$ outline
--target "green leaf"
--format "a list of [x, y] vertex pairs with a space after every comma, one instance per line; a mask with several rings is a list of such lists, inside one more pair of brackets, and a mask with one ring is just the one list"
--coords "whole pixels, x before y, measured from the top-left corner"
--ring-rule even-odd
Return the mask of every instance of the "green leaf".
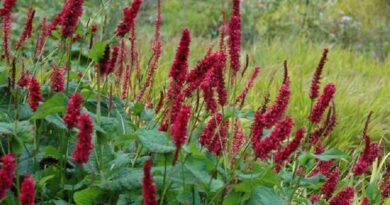
[[263, 205], [278, 204], [282, 205], [283, 204], [287, 204], [287, 200], [281, 197], [279, 194], [275, 193], [274, 189], [262, 186], [257, 186], [259, 187], [255, 187], [252, 193], [252, 196], [247, 205]]
[[140, 140], [142, 144], [149, 152], [158, 153], [168, 153], [172, 152], [176, 149], [175, 148], [172, 144], [172, 143], [167, 140], [166, 133], [158, 131], [159, 130], [147, 130], [141, 129], [136, 132], [136, 133]]
[[240, 201], [241, 197], [240, 193], [239, 193], [232, 191], [225, 197], [224, 198], [223, 205], [233, 205], [240, 204]]
[[65, 130], [68, 129], [63, 120], [58, 114], [52, 114], [54, 115], [49, 115], [45, 117], [45, 121], [54, 125], [57, 127]]
[[38, 107], [37, 111], [35, 112], [31, 118], [33, 120], [40, 119], [44, 119], [46, 116], [57, 113], [61, 113], [65, 111], [66, 97], [65, 95], [61, 93], [58, 93]]
[[91, 187], [77, 192], [73, 195], [74, 200], [77, 205], [91, 205], [96, 204], [96, 199], [104, 192], [100, 189]]
[[370, 204], [378, 204], [380, 202], [381, 198], [381, 196], [380, 191], [378, 187], [378, 183], [375, 181], [371, 183], [370, 183], [367, 188], [366, 191], [367, 196], [370, 202]]
[[144, 109], [144, 104], [137, 102], [137, 103], [133, 105], [132, 110], [135, 115], [140, 116], [142, 112], [143, 112], [145, 108]]
[[96, 62], [99, 62], [103, 56], [104, 54], [105, 49], [107, 45], [107, 43], [105, 42], [95, 42], [93, 46], [88, 55], [89, 58]]
[[315, 155], [315, 157], [323, 161], [329, 161], [333, 159], [339, 159], [344, 158], [346, 154], [343, 152], [339, 150], [335, 149], [330, 149], [328, 150], [323, 153], [319, 155]]
[[143, 175], [143, 170], [141, 169], [133, 169], [125, 168], [118, 173], [116, 174], [110, 179], [101, 184], [100, 187], [105, 190], [115, 191], [119, 191], [135, 189], [141, 187]]

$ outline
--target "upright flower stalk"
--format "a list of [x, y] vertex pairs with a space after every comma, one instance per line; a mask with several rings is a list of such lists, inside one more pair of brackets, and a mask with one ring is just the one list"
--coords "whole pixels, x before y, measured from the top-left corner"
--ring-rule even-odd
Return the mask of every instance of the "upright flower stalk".
[[67, 0], [62, 12], [61, 19], [61, 33], [63, 37], [73, 38], [72, 37], [72, 36], [78, 23], [81, 16], [82, 16], [83, 10], [83, 5], [84, 1], [82, 0]]
[[284, 120], [277, 124], [273, 131], [271, 132], [270, 136], [256, 143], [254, 151], [255, 151], [256, 157], [257, 157], [263, 160], [267, 159], [268, 156], [270, 152], [280, 147], [282, 142], [283, 141], [287, 138], [291, 131], [292, 127], [294, 124], [293, 120], [289, 117], [286, 117]]
[[12, 22], [11, 18], [12, 10], [16, 3], [16, 0], [4, 0], [3, 6], [4, 7], [0, 9], [0, 14], [2, 18], [3, 41], [3, 48], [4, 56], [7, 62], [10, 63], [10, 42], [11, 26]]
[[240, 60], [241, 40], [241, 21], [239, 16], [233, 16], [230, 18], [229, 27], [229, 41], [228, 41], [230, 60], [230, 65], [234, 74], [238, 72], [240, 69]]
[[319, 95], [320, 83], [321, 77], [325, 63], [326, 63], [328, 53], [328, 49], [326, 47], [323, 51], [321, 59], [313, 75], [311, 86], [310, 95], [309, 95], [312, 100], [316, 99]]
[[68, 127], [69, 129], [74, 128], [77, 124], [78, 117], [80, 116], [81, 109], [81, 105], [84, 101], [80, 93], [76, 93], [72, 95], [71, 94], [64, 118], [64, 122]]
[[179, 45], [177, 49], [175, 58], [173, 63], [170, 69], [169, 77], [171, 78], [170, 86], [168, 90], [168, 97], [169, 99], [173, 99], [175, 95], [176, 95], [181, 92], [183, 86], [186, 79], [188, 64], [188, 58], [190, 50], [190, 47], [189, 49], [191, 39], [190, 36], [190, 32], [188, 29], [184, 29], [182, 33], [182, 36]]
[[19, 49], [25, 41], [27, 39], [31, 37], [32, 30], [32, 26], [33, 20], [35, 14], [35, 10], [31, 8], [30, 8], [28, 12], [24, 29], [20, 37], [19, 38], [18, 43], [17, 41], [16, 49]]
[[36, 111], [39, 105], [39, 101], [40, 103], [43, 99], [40, 89], [40, 85], [38, 81], [35, 77], [36, 76], [31, 76], [31, 78], [28, 85], [29, 95], [29, 104], [31, 108], [33, 111], [34, 112]]
[[2, 166], [0, 170], [0, 201], [4, 199], [8, 190], [12, 187], [13, 183], [13, 180], [15, 176], [16, 164], [14, 156], [12, 154], [8, 154], [1, 157]]
[[260, 67], [255, 67], [255, 68], [247, 83], [245, 88], [244, 89], [241, 93], [241, 94], [236, 97], [236, 103], [242, 102], [241, 103], [240, 107], [242, 107], [245, 102], [246, 97], [248, 93], [253, 86], [254, 86], [254, 82], [258, 76], [260, 72]]
[[266, 128], [270, 128], [278, 122], [283, 116], [288, 106], [289, 101], [291, 93], [290, 90], [290, 84], [288, 80], [286, 83], [283, 83], [279, 90], [279, 92], [277, 97], [274, 103], [263, 115], [263, 123]]
[[64, 76], [65, 70], [57, 66], [55, 66], [52, 71], [50, 78], [50, 85], [51, 89], [55, 92], [63, 92], [65, 89], [65, 85]]
[[41, 55], [45, 42], [46, 39], [49, 34], [48, 33], [48, 25], [47, 18], [45, 17], [43, 17], [41, 23], [41, 31], [40, 31], [36, 46], [35, 53], [35, 57], [39, 57]]
[[323, 115], [325, 111], [328, 107], [335, 94], [336, 90], [334, 84], [330, 83], [325, 86], [325, 87], [322, 94], [319, 98], [314, 106], [311, 111], [309, 118], [310, 121], [316, 124], [317, 124], [320, 122]]
[[20, 201], [22, 205], [34, 205], [35, 203], [35, 183], [34, 179], [30, 176], [26, 176], [25, 175], [24, 180], [21, 186], [21, 192], [19, 198]]
[[93, 147], [92, 141], [93, 123], [91, 117], [86, 112], [79, 117], [78, 122], [79, 131], [78, 134], [78, 139], [76, 144], [75, 149], [72, 155], [74, 161], [78, 163], [79, 165], [83, 165], [84, 163], [88, 162], [90, 154], [94, 146]]
[[184, 143], [186, 142], [187, 138], [187, 126], [191, 113], [191, 106], [182, 106], [182, 107], [175, 120], [172, 126], [172, 127], [171, 131], [173, 140], [176, 147], [176, 151], [175, 152], [173, 161], [173, 165], [175, 165], [178, 158], [179, 153]]
[[134, 24], [136, 18], [139, 12], [142, 2], [142, 0], [134, 0], [131, 6], [123, 9], [123, 16], [124, 16], [122, 21], [118, 26], [116, 32], [115, 32], [117, 36], [122, 37], [123, 37], [130, 31]]
[[152, 161], [151, 160], [147, 160], [144, 165], [144, 169], [143, 167], [144, 174], [142, 182], [142, 192], [144, 201], [144, 205], [157, 205], [156, 192], [156, 188], [155, 186], [153, 177], [151, 173], [152, 163]]
[[302, 128], [297, 131], [294, 139], [283, 149], [274, 155], [274, 161], [279, 164], [280, 164], [288, 160], [291, 154], [297, 150], [305, 134], [305, 130]]
[[333, 198], [332, 199], [329, 204], [332, 205], [352, 205], [352, 203], [354, 196], [355, 192], [354, 188], [350, 187], [345, 187]]

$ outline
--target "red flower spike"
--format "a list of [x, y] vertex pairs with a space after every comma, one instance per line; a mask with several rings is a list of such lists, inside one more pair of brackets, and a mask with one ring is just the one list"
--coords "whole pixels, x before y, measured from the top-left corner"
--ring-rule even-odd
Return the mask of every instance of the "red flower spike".
[[216, 90], [218, 94], [218, 101], [221, 106], [223, 106], [226, 104], [227, 100], [227, 93], [225, 85], [224, 73], [226, 64], [226, 57], [225, 53], [221, 52], [218, 52], [217, 55], [213, 70], [214, 78], [216, 85]]
[[186, 141], [187, 139], [187, 126], [191, 113], [191, 106], [182, 106], [182, 107], [175, 120], [173, 124], [172, 123], [172, 128], [171, 133], [176, 149], [173, 161], [173, 165], [175, 165], [178, 158], [178, 155], [181, 149], [181, 148]]
[[26, 22], [24, 29], [17, 43], [16, 48], [17, 49], [19, 49], [23, 43], [24, 43], [26, 39], [31, 37], [32, 30], [32, 26], [33, 20], [35, 14], [35, 10], [34, 10], [31, 8], [30, 8], [27, 15]]
[[206, 109], [210, 112], [213, 113], [217, 112], [217, 103], [214, 96], [213, 83], [214, 83], [213, 79], [214, 73], [212, 69], [210, 70], [209, 70], [204, 78], [202, 84], [201, 82], [200, 88], [202, 89], [203, 93], [204, 100], [206, 105]]
[[124, 80], [122, 90], [122, 99], [126, 99], [128, 97], [128, 93], [130, 82], [131, 72], [130, 65], [127, 65], [125, 71], [124, 79], [122, 80]]
[[335, 94], [336, 90], [335, 85], [331, 83], [327, 85], [326, 85], [321, 96], [319, 98], [314, 106], [311, 111], [311, 113], [309, 117], [309, 120], [314, 123], [317, 124], [320, 122], [323, 115], [323, 114], [328, 107]]
[[[10, 13], [6, 13], [2, 16], [2, 20], [3, 38], [3, 48], [4, 56], [7, 62], [10, 62], [10, 49], [9, 47], [10, 41], [11, 27], [12, 21], [11, 17], [11, 13], [9, 12]], [[5, 2], [7, 2], [6, 0]]]
[[151, 160], [147, 160], [144, 165], [144, 176], [142, 182], [142, 192], [144, 201], [144, 205], [157, 205], [156, 192], [156, 188], [154, 182], [153, 176], [151, 174], [152, 161]]
[[[199, 138], [199, 143], [204, 147], [205, 147], [211, 152], [217, 155], [221, 154], [222, 148], [221, 144], [222, 145], [224, 146], [226, 134], [226, 121], [224, 124], [223, 119], [223, 117], [221, 113], [216, 113], [208, 122], [201, 135]], [[219, 128], [219, 130], [216, 129]]]
[[290, 91], [290, 84], [288, 81], [285, 83], [283, 83], [279, 90], [279, 92], [277, 97], [272, 107], [267, 110], [264, 114], [263, 121], [263, 123], [266, 128], [270, 128], [278, 122], [283, 116], [288, 106], [289, 101], [291, 92]]
[[255, 68], [246, 85], [246, 86], [239, 96], [236, 97], [236, 103], [242, 102], [241, 103], [241, 105], [243, 105], [245, 101], [246, 97], [248, 93], [252, 88], [254, 86], [254, 82], [258, 76], [260, 72], [260, 67], [255, 67]]
[[261, 112], [262, 111], [257, 111], [254, 116], [255, 117], [254, 121], [252, 125], [252, 134], [251, 139], [252, 147], [255, 151], [257, 143], [259, 143], [263, 135], [263, 128], [264, 130], [263, 121], [262, 123], [263, 116]]
[[51, 89], [55, 92], [63, 92], [65, 88], [64, 75], [64, 69], [62, 69], [58, 67], [54, 67], [50, 78], [50, 85]]
[[117, 36], [124, 37], [133, 27], [135, 23], [135, 20], [139, 12], [142, 2], [142, 0], [134, 0], [131, 6], [123, 9], [123, 16], [124, 16], [122, 21], [118, 26], [116, 32], [115, 32]]
[[84, 101], [80, 93], [76, 93], [72, 95], [71, 95], [68, 103], [66, 112], [64, 118], [64, 122], [68, 127], [70, 129], [76, 126], [77, 124], [78, 117], [80, 116], [81, 109], [81, 105]]
[[233, 0], [232, 13], [233, 16], [240, 16], [240, 0]]
[[67, 0], [63, 10], [63, 12], [61, 16], [61, 32], [62, 36], [71, 38], [73, 34], [81, 16], [82, 16], [83, 10], [83, 5], [84, 1], [82, 0]]
[[367, 197], [364, 197], [361, 202], [361, 205], [370, 205], [370, 203]]
[[241, 126], [239, 119], [236, 119], [234, 125], [233, 134], [233, 138], [231, 150], [230, 156], [231, 154], [231, 164], [233, 168], [234, 160], [234, 159], [239, 152], [243, 144], [245, 144], [246, 139], [245, 134]]
[[40, 85], [35, 76], [32, 76], [29, 82], [29, 86], [28, 84], [29, 90], [29, 103], [31, 108], [33, 112], [35, 112], [39, 105], [39, 101], [40, 103], [43, 99], [42, 95], [40, 91]]
[[117, 46], [115, 46], [112, 51], [111, 55], [111, 59], [108, 61], [106, 66], [105, 67], [104, 75], [105, 74], [107, 75], [113, 72], [115, 68], [115, 64], [116, 64], [120, 48]]
[[255, 147], [255, 152], [256, 156], [263, 160], [265, 160], [268, 156], [271, 151], [280, 148], [281, 144], [281, 142], [285, 140], [288, 136], [290, 133], [294, 123], [292, 119], [290, 117], [286, 117], [285, 119], [276, 125], [276, 126], [270, 135], [270, 136], [258, 142]]
[[381, 195], [385, 198], [390, 198], [390, 180], [388, 180], [384, 182], [383, 183], [381, 186]]
[[39, 34], [38, 40], [36, 46], [35, 52], [35, 56], [40, 56], [42, 52], [45, 42], [46, 38], [48, 35], [48, 26], [46, 17], [44, 17], [42, 18], [41, 27], [41, 32]]
[[296, 133], [295, 137], [285, 148], [280, 151], [275, 155], [274, 156], [274, 160], [275, 162], [280, 164], [286, 161], [287, 161], [291, 154], [297, 150], [300, 143], [304, 137], [305, 131], [303, 128], [300, 128]]
[[191, 97], [193, 92], [197, 89], [204, 80], [208, 72], [212, 69], [217, 57], [218, 53], [214, 53], [212, 54], [207, 53], [203, 58], [203, 59], [199, 61], [195, 68], [194, 68], [187, 74], [186, 78], [186, 82], [188, 85], [186, 89], [184, 91], [186, 97]]
[[327, 177], [329, 177], [331, 173], [332, 172], [330, 172], [335, 162], [335, 160], [331, 160], [329, 161], [322, 161], [318, 162], [318, 164], [316, 168], [310, 172], [309, 177], [312, 177], [318, 174], [321, 174]]
[[228, 40], [230, 60], [230, 65], [235, 75], [240, 69], [240, 60], [241, 40], [241, 21], [239, 16], [232, 16], [229, 23], [229, 42]]
[[35, 182], [33, 178], [29, 176], [26, 176], [21, 186], [21, 192], [19, 198], [20, 201], [22, 205], [34, 205], [35, 203]]
[[379, 144], [371, 143], [371, 141], [368, 135], [365, 135], [364, 137], [365, 143], [365, 147], [363, 152], [354, 166], [353, 171], [354, 174], [358, 176], [359, 176], [367, 172], [369, 168], [377, 157], [380, 155], [381, 151]]
[[353, 188], [351, 187], [346, 187], [340, 191], [335, 197], [333, 197], [329, 204], [332, 205], [352, 205], [352, 203], [354, 196], [354, 192], [355, 192]]
[[94, 126], [91, 118], [89, 114], [85, 113], [78, 118], [78, 126], [79, 130], [78, 135], [78, 139], [76, 144], [75, 149], [72, 154], [72, 159], [80, 165], [81, 165], [87, 162], [88, 162], [90, 154], [94, 146], [92, 143], [92, 136], [93, 128]]
[[157, 12], [155, 24], [155, 29], [154, 40], [152, 45], [153, 53], [154, 54], [150, 64], [149, 63], [149, 67], [147, 77], [143, 86], [139, 92], [137, 99], [138, 101], [142, 99], [147, 89], [152, 85], [155, 73], [158, 67], [158, 63], [160, 59], [162, 51], [161, 32], [161, 21], [162, 23], [161, 14], [161, 1], [159, 0], [157, 2]]
[[121, 41], [120, 50], [119, 48], [118, 64], [118, 68], [116, 72], [116, 82], [120, 85], [122, 81], [124, 69], [126, 53], [126, 43], [124, 38], [122, 38]]
[[12, 9], [16, 3], [16, 0], [5, 0], [3, 4], [3, 8], [0, 9], [0, 16], [3, 16], [12, 12]]
[[324, 194], [326, 199], [332, 198], [331, 197], [336, 189], [340, 179], [340, 171], [337, 167], [336, 169], [332, 171], [330, 175], [328, 176], [326, 181], [321, 188], [321, 193]]
[[187, 73], [188, 62], [188, 58], [190, 50], [189, 45], [190, 47], [190, 33], [188, 29], [185, 29], [182, 34], [181, 40], [176, 52], [176, 56], [170, 70], [169, 77], [170, 75], [171, 81], [170, 86], [168, 90], [168, 97], [169, 99], [173, 99], [173, 97], [179, 93], [180, 93], [185, 81]]
[[311, 202], [313, 204], [319, 201], [321, 197], [319, 196], [321, 195], [311, 195], [309, 199]]
[[1, 157], [2, 166], [0, 170], [0, 201], [5, 198], [6, 194], [7, 191], [12, 187], [13, 183], [13, 179], [15, 176], [16, 164], [14, 156], [12, 154], [8, 154]]
[[27, 87], [29, 84], [30, 80], [32, 76], [32, 75], [28, 73], [24, 73], [18, 81], [17, 83], [18, 85], [19, 86], [23, 88]]
[[325, 48], [323, 51], [321, 59], [317, 67], [313, 76], [312, 81], [310, 93], [310, 98], [313, 100], [317, 98], [319, 94], [320, 84], [321, 77], [324, 66], [326, 62], [328, 53], [328, 49]]

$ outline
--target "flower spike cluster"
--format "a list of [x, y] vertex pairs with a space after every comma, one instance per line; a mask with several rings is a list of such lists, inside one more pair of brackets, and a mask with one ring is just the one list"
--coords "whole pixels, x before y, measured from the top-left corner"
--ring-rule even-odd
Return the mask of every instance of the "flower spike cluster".
[[288, 80], [286, 83], [283, 83], [279, 90], [278, 96], [277, 97], [274, 103], [264, 114], [263, 119], [263, 123], [266, 128], [270, 128], [278, 122], [283, 116], [288, 106], [289, 101], [291, 92], [290, 91], [290, 84]]
[[36, 76], [31, 76], [28, 87], [29, 91], [29, 102], [31, 109], [35, 112], [37, 109], [39, 105], [39, 101], [40, 103], [43, 99], [40, 89], [40, 85], [38, 81], [35, 77]]
[[19, 199], [22, 205], [34, 205], [35, 203], [35, 182], [33, 178], [29, 176], [26, 176], [21, 186], [21, 191]]
[[235, 74], [236, 73], [240, 70], [241, 65], [240, 64], [240, 60], [241, 40], [241, 21], [239, 16], [232, 16], [229, 23], [229, 41], [228, 41], [230, 60], [230, 65]]
[[188, 61], [189, 54], [190, 50], [189, 46], [190, 46], [191, 37], [190, 36], [190, 32], [188, 29], [184, 29], [182, 33], [182, 36], [179, 45], [177, 49], [175, 58], [173, 63], [170, 69], [170, 71], [169, 75], [171, 79], [170, 86], [168, 90], [168, 98], [171, 99], [177, 94], [180, 93], [185, 81], [187, 73]]
[[123, 9], [123, 14], [124, 16], [122, 21], [118, 26], [116, 31], [116, 35], [122, 37], [123, 37], [130, 31], [133, 26], [135, 22], [135, 20], [139, 12], [142, 2], [142, 0], [134, 0], [131, 6]]
[[352, 205], [352, 203], [354, 196], [354, 192], [355, 192], [353, 188], [351, 187], [346, 187], [343, 189], [333, 198], [332, 199], [329, 204], [332, 205]]
[[182, 106], [182, 107], [175, 120], [172, 126], [172, 130], [171, 131], [173, 140], [176, 147], [173, 163], [175, 166], [176, 160], [177, 162], [179, 151], [180, 153], [181, 148], [186, 141], [187, 139], [187, 126], [191, 113], [192, 106]]
[[283, 141], [287, 138], [290, 133], [294, 123], [292, 119], [290, 117], [286, 117], [284, 120], [277, 124], [275, 128], [270, 135], [270, 136], [258, 142], [255, 146], [255, 150], [254, 150], [257, 157], [263, 160], [265, 160], [268, 156], [270, 152], [280, 147], [282, 141]]
[[249, 91], [253, 88], [254, 84], [254, 82], [258, 76], [260, 72], [260, 67], [255, 67], [255, 68], [246, 85], [246, 86], [239, 96], [236, 97], [236, 103], [242, 102], [240, 107], [242, 107], [242, 106], [245, 102], [246, 97]]
[[367, 135], [365, 135], [364, 138], [365, 143], [365, 147], [363, 152], [354, 166], [353, 171], [354, 174], [358, 176], [363, 174], [367, 172], [369, 168], [377, 157], [380, 155], [381, 151], [379, 144], [375, 143], [371, 143], [370, 137]]
[[295, 137], [285, 148], [280, 151], [275, 155], [274, 156], [274, 161], [280, 164], [284, 162], [285, 161], [287, 161], [291, 154], [297, 150], [300, 143], [304, 137], [305, 131], [303, 128], [300, 128], [296, 133]]
[[24, 43], [26, 39], [31, 37], [32, 30], [32, 26], [33, 20], [35, 13], [35, 9], [34, 11], [31, 7], [28, 12], [25, 26], [23, 31], [17, 43], [16, 48], [17, 49], [19, 49], [23, 43]]
[[56, 66], [55, 68], [54, 66], [50, 79], [50, 85], [51, 89], [55, 92], [63, 92], [65, 88], [64, 75], [64, 69], [62, 69]]
[[143, 172], [144, 170], [144, 176], [142, 182], [142, 191], [144, 203], [144, 205], [157, 205], [156, 192], [156, 188], [155, 186], [153, 177], [151, 173], [152, 162], [151, 160], [147, 160], [144, 165]]
[[5, 198], [6, 194], [7, 191], [12, 187], [14, 175], [15, 175], [16, 165], [14, 156], [12, 154], [8, 154], [1, 157], [2, 166], [0, 170], [0, 201]]
[[326, 199], [327, 199], [331, 198], [333, 194], [336, 189], [340, 179], [340, 171], [337, 167], [336, 169], [332, 171], [330, 175], [328, 177], [326, 181], [323, 185], [321, 189], [321, 193], [324, 194]]
[[71, 94], [64, 118], [64, 122], [68, 127], [70, 129], [76, 126], [77, 124], [78, 117], [80, 116], [81, 109], [81, 105], [84, 101], [80, 93], [76, 93], [72, 95]]
[[322, 94], [319, 98], [314, 106], [311, 111], [309, 118], [310, 121], [316, 124], [317, 124], [320, 122], [323, 115], [325, 111], [328, 107], [335, 94], [336, 90], [334, 84], [330, 83], [325, 86], [325, 87]]
[[81, 165], [87, 162], [88, 162], [90, 154], [94, 146], [93, 147], [92, 141], [93, 123], [91, 118], [89, 114], [85, 113], [78, 118], [78, 128], [79, 126], [78, 139], [75, 148], [72, 155], [74, 161]]
[[67, 0], [63, 11], [61, 17], [61, 32], [62, 36], [71, 38], [75, 30], [81, 16], [82, 16], [83, 10], [83, 6], [82, 8], [84, 1], [82, 0]]
[[4, 7], [0, 9], [0, 14], [2, 18], [3, 41], [3, 48], [4, 56], [7, 62], [10, 62], [10, 55], [9, 44], [11, 31], [11, 27], [12, 19], [11, 20], [12, 9], [15, 5], [16, 4], [16, 0], [4, 0], [3, 6]]
[[209, 152], [213, 153], [218, 156], [221, 155], [223, 150], [224, 150], [226, 142], [227, 130], [229, 124], [227, 119], [224, 121], [221, 113], [216, 113], [208, 122], [200, 137], [199, 138], [199, 142], [202, 146], [207, 148]]
[[322, 72], [327, 59], [328, 51], [329, 50], [325, 48], [323, 51], [321, 59], [317, 67], [313, 76], [312, 81], [310, 93], [310, 97], [312, 100], [316, 99], [319, 95], [320, 83]]

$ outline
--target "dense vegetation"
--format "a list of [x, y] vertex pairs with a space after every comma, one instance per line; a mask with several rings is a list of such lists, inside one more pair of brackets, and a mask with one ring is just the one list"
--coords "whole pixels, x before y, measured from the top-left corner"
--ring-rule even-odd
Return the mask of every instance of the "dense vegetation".
[[[340, 16], [334, 13], [334, 8], [344, 8], [350, 0], [319, 4], [308, 1], [225, 1], [218, 3], [211, 1], [168, 1], [134, 0], [130, 3], [126, 1], [69, 0], [65, 1], [26, 1], [4, 0], [0, 11], [2, 27], [2, 56], [0, 66], [0, 203], [5, 204], [218, 204], [389, 204], [390, 191], [389, 134], [390, 100], [388, 66], [386, 28], [388, 3], [377, 0], [360, 4], [369, 7], [361, 13], [342, 14], [343, 22], [336, 21]], [[302, 11], [302, 15], [292, 15], [297, 11]], [[345, 10], [360, 9], [352, 6]], [[359, 32], [356, 38], [351, 34]], [[366, 53], [376, 53], [373, 57]]]

